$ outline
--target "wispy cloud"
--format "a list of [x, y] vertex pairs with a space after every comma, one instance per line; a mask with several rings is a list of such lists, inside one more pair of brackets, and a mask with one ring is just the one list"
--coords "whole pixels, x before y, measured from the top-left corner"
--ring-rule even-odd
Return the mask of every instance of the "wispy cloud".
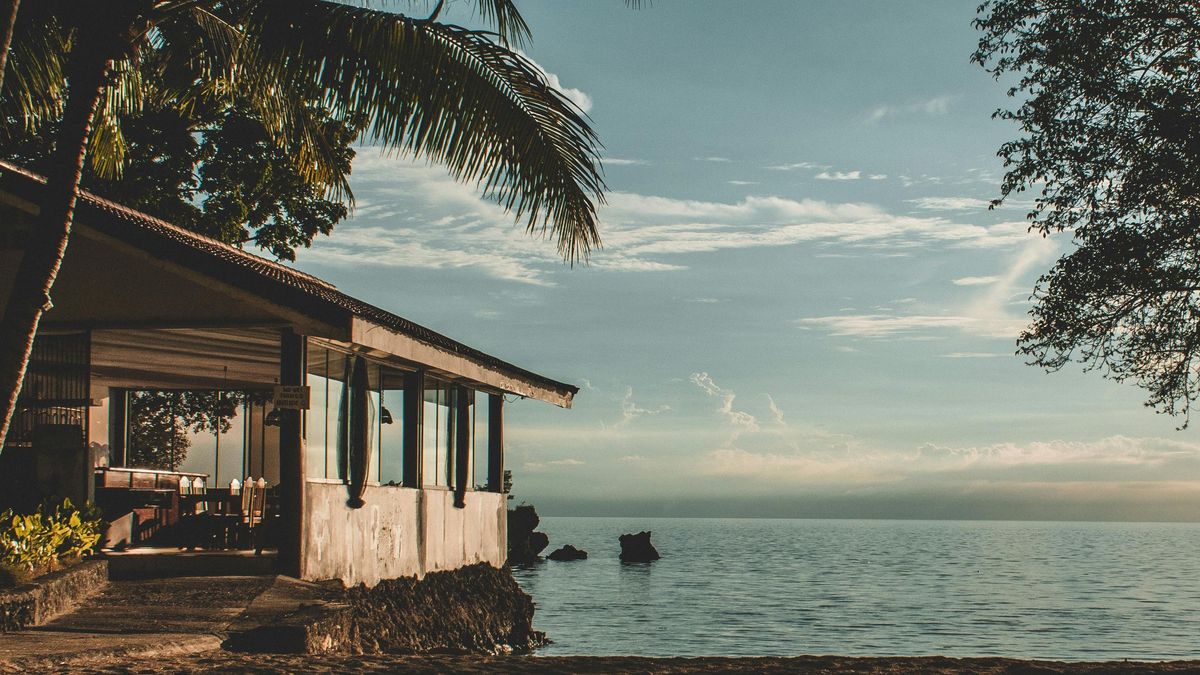
[[867, 123], [877, 123], [888, 117], [911, 114], [942, 115], [947, 114], [955, 97], [948, 95], [943, 95], [920, 101], [901, 105], [884, 104], [876, 106], [867, 113]]
[[[777, 488], [785, 484], [833, 483], [837, 485], [906, 483], [911, 486], [941, 486], [959, 490], [974, 483], [1040, 485], [1043, 498], [1052, 497], [1058, 486], [1077, 486], [1081, 481], [1096, 486], [1115, 481], [1144, 481], [1175, 482], [1190, 475], [1195, 488], [1200, 477], [1200, 444], [1168, 439], [1115, 436], [1089, 441], [1053, 440], [971, 446], [947, 446], [929, 443], [911, 450], [879, 450], [850, 439], [841, 441], [799, 430], [792, 451], [777, 446], [773, 449], [720, 448], [705, 454], [697, 465], [700, 474], [748, 478]], [[845, 443], [854, 449], [847, 453]]]
[[758, 184], [758, 181], [736, 180], [730, 180], [726, 182], [733, 185], [743, 186], [754, 185]]
[[779, 171], [792, 171], [806, 169], [822, 169], [829, 168], [828, 165], [823, 165], [811, 162], [803, 161], [802, 162], [788, 163], [767, 166], [765, 169]]
[[632, 166], [634, 165], [643, 166], [650, 165], [647, 160], [627, 158], [606, 157], [601, 160], [604, 165], [617, 166]]
[[733, 444], [743, 433], [757, 431], [759, 427], [756, 417], [744, 411], [734, 409], [733, 406], [736, 396], [733, 391], [724, 389], [717, 385], [707, 372], [699, 372], [690, 374], [689, 380], [709, 396], [718, 398], [722, 401], [717, 409], [718, 413], [733, 430], [727, 444]]
[[727, 163], [732, 161], [729, 157], [715, 156], [706, 156], [704, 157], [698, 157], [692, 158], [696, 161], [709, 162], [723, 163]]
[[974, 325], [975, 319], [967, 316], [906, 315], [874, 314], [857, 314], [802, 318], [797, 323], [803, 327], [811, 327], [822, 328], [834, 336], [847, 336], [863, 338], [883, 338], [900, 337], [937, 329], [951, 328], [965, 330]]
[[988, 285], [993, 284], [1001, 280], [1001, 276], [972, 276], [957, 278], [952, 281], [953, 284], [959, 286], [969, 286]]
[[982, 211], [987, 210], [990, 204], [990, 200], [968, 197], [923, 197], [907, 200], [907, 202], [915, 204], [917, 208], [925, 210], [958, 211]]
[[627, 424], [637, 418], [649, 415], [657, 415], [670, 410], [669, 406], [663, 405], [653, 408], [648, 408], [642, 407], [636, 404], [633, 399], [633, 387], [627, 387], [624, 397], [621, 402], [621, 419], [617, 424], [618, 426]]
[[[919, 216], [892, 213], [877, 205], [753, 195], [736, 202], [690, 200], [614, 191], [599, 211], [605, 246], [591, 257], [592, 269], [629, 272], [669, 272], [687, 268], [686, 255], [734, 249], [792, 246], [807, 243], [886, 249], [892, 254], [903, 254], [906, 249], [932, 245], [969, 248], [1009, 247], [1029, 239], [1024, 221], [983, 226], [959, 222], [942, 215]], [[503, 280], [550, 287], [563, 266], [553, 245], [531, 240], [502, 207], [481, 197], [476, 188], [457, 183], [443, 169], [381, 154], [374, 148], [361, 148], [354, 164], [355, 190], [362, 202], [353, 218], [339, 226], [337, 235], [317, 246], [300, 252], [301, 259], [339, 266], [372, 266], [475, 270]]]
[[557, 469], [578, 467], [587, 464], [583, 461], [572, 457], [545, 461], [528, 461], [523, 463], [522, 468], [527, 471], [536, 472], [542, 472]]
[[833, 180], [837, 181], [852, 180], [858, 180], [861, 176], [861, 171], [856, 170], [847, 172], [837, 171], [822, 171], [814, 177], [819, 180]]
[[773, 397], [769, 394], [765, 394], [768, 401], [768, 408], [776, 424], [786, 427], [786, 423], [784, 415], [777, 405]]
[[1018, 285], [1024, 282], [1033, 268], [1046, 262], [1056, 251], [1055, 245], [1047, 239], [1035, 238], [1028, 240], [1004, 274], [991, 277], [967, 277], [968, 282], [960, 285], [980, 286], [984, 291], [962, 306], [942, 314], [918, 314], [862, 313], [800, 318], [796, 322], [800, 327], [823, 329], [832, 335], [870, 339], [893, 338], [927, 338], [941, 331], [952, 330], [983, 337], [1015, 338], [1027, 323], [1027, 318], [1011, 313], [1011, 300]]

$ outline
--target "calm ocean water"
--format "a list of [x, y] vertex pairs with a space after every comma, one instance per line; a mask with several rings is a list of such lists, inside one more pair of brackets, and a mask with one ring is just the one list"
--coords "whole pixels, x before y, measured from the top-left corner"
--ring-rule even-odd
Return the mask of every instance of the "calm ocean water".
[[[549, 655], [794, 655], [805, 654], [999, 656], [1071, 660], [1200, 658], [1200, 524], [1051, 523], [1021, 522], [578, 518], [545, 517], [539, 529], [551, 537], [550, 550], [569, 543], [589, 551], [588, 561], [540, 563], [513, 573], [537, 604], [535, 627], [548, 633], [554, 643], [538, 653]], [[663, 560], [648, 564], [620, 563], [618, 534], [650, 529]]]

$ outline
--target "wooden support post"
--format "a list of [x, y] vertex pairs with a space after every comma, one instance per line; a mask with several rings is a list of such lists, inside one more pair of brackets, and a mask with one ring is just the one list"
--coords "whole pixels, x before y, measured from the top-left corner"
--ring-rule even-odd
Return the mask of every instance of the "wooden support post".
[[127, 422], [128, 394], [126, 389], [116, 388], [109, 388], [109, 466], [122, 467], [127, 466]]
[[[303, 579], [304, 565], [305, 456], [302, 437], [301, 414], [299, 410], [279, 409], [279, 434], [280, 510], [278, 540], [278, 563], [281, 574]], [[304, 385], [305, 373], [306, 338], [287, 328], [281, 330], [280, 351], [280, 385]]]
[[488, 439], [488, 490], [494, 492], [504, 492], [504, 452], [503, 429], [503, 394], [489, 394]]
[[455, 395], [455, 438], [454, 505], [458, 508], [465, 508], [465, 495], [471, 479], [470, 454], [471, 429], [470, 406], [470, 389], [457, 385], [454, 389]]
[[424, 371], [406, 372], [404, 376], [402, 446], [402, 480], [405, 487], [422, 488], [423, 449]]

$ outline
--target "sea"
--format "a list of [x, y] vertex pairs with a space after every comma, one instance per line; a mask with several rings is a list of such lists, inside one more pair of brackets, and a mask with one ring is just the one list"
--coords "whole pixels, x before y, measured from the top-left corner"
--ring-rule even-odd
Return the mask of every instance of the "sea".
[[[537, 653], [548, 655], [739, 656], [787, 656], [804, 654], [993, 656], [1063, 660], [1167, 660], [1200, 658], [1200, 524], [1151, 523], [543, 517], [538, 530], [550, 535], [548, 552], [568, 543], [589, 552], [586, 560], [566, 562], [545, 561], [514, 569], [514, 576], [537, 605], [533, 624], [553, 641]], [[648, 530], [662, 558], [652, 563], [621, 563], [618, 535]]]

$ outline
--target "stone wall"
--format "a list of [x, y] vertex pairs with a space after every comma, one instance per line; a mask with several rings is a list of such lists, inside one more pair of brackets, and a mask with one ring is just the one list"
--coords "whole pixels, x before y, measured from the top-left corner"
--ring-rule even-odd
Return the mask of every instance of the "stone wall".
[[404, 577], [422, 577], [428, 572], [454, 569], [481, 562], [500, 568], [505, 562], [506, 516], [504, 494], [469, 491], [465, 497], [466, 508], [454, 508], [452, 491], [440, 489], [416, 489], [387, 486], [368, 486], [364, 494], [365, 506], [356, 510], [346, 506], [347, 492], [343, 484], [310, 480], [306, 487], [304, 534], [304, 578], [308, 580], [339, 579], [348, 587], [362, 583], [374, 587], [380, 580]]
[[10, 590], [0, 591], [0, 632], [19, 630], [27, 627], [41, 625], [77, 606], [81, 602], [100, 592], [108, 584], [108, 569], [106, 560], [87, 560], [64, 570], [47, 575], [32, 582]]

